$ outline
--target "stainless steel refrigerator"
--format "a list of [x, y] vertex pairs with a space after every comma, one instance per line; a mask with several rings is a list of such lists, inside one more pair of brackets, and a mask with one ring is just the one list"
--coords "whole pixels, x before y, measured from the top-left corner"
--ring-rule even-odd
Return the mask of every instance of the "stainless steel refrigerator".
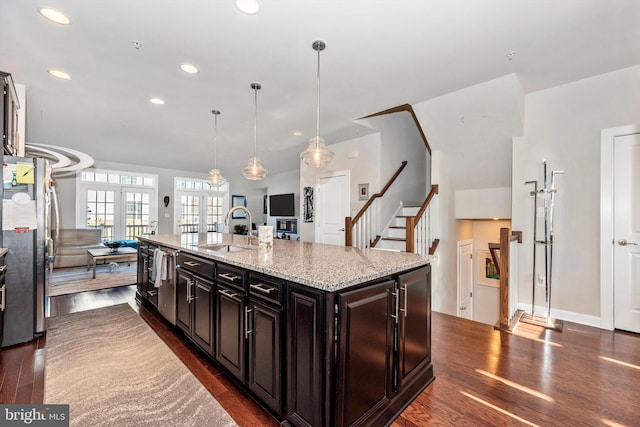
[[43, 334], [46, 330], [47, 286], [50, 272], [49, 263], [53, 261], [53, 241], [51, 237], [51, 169], [46, 159], [5, 156], [3, 165], [2, 246], [9, 249], [5, 258], [6, 267], [6, 301], [4, 314], [2, 347], [30, 341]]

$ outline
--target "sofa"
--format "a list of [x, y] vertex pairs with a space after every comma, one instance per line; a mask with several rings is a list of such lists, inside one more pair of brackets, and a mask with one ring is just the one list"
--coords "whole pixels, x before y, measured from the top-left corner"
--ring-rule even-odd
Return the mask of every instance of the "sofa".
[[[58, 239], [56, 243], [56, 256], [53, 265], [54, 268], [85, 266], [87, 265], [87, 250], [92, 249], [102, 249], [106, 248], [101, 241], [101, 229], [60, 229]], [[55, 239], [55, 230], [53, 230], [53, 235]]]

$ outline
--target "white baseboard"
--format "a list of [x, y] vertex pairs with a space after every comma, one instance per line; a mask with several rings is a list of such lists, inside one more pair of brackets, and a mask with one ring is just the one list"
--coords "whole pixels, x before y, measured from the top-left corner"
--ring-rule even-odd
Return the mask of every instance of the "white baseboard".
[[[555, 309], [551, 308], [551, 317], [556, 319], [568, 321], [585, 325], [595, 327], [601, 329], [601, 322], [600, 317], [562, 310]], [[523, 304], [519, 303], [517, 308], [529, 313], [531, 309], [531, 304]], [[545, 308], [541, 306], [536, 306], [535, 309], [537, 315], [543, 314], [545, 312]]]

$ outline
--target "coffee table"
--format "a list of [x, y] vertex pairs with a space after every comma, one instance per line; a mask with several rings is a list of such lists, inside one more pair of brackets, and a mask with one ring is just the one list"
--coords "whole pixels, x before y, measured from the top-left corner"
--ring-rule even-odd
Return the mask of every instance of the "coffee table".
[[96, 269], [97, 261], [102, 260], [106, 262], [108, 260], [122, 260], [126, 259], [129, 266], [132, 258], [137, 255], [137, 249], [126, 247], [121, 247], [114, 251], [108, 248], [102, 249], [88, 249], [87, 260], [87, 269], [93, 268], [93, 279], [96, 279]]

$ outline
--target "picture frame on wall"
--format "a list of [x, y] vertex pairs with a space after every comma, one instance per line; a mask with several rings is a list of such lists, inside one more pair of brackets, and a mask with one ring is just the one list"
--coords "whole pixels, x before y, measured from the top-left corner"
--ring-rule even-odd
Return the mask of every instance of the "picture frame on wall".
[[[232, 204], [231, 202], [232, 207], [240, 206], [247, 207], [246, 196], [240, 195], [232, 195]], [[243, 219], [247, 218], [247, 216], [246, 212], [241, 210], [237, 210], [232, 213], [232, 219]]]
[[363, 184], [358, 184], [358, 190], [359, 200], [368, 200], [369, 198], [369, 184], [367, 183], [361, 183]]
[[479, 284], [490, 286], [499, 287], [499, 271], [489, 250], [477, 250], [476, 254], [477, 264], [477, 280]]

